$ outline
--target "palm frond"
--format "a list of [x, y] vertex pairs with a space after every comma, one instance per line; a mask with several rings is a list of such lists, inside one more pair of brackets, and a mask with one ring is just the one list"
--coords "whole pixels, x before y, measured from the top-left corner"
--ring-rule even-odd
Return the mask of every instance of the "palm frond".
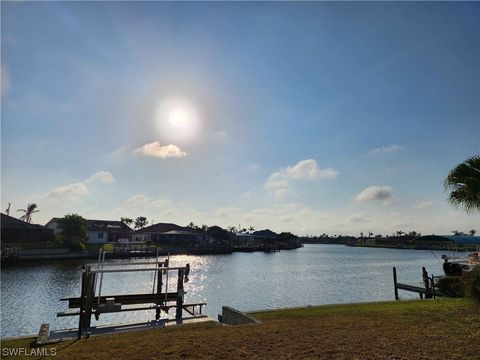
[[451, 170], [444, 182], [445, 191], [449, 192], [448, 200], [454, 207], [463, 207], [468, 214], [476, 211], [480, 211], [480, 156], [474, 156], [469, 158]]

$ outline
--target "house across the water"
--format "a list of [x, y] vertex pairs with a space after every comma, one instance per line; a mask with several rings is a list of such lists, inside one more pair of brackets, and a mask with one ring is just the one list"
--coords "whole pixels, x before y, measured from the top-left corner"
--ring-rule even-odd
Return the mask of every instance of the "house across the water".
[[5, 214], [1, 213], [1, 236], [2, 246], [7, 246], [26, 244], [24, 243], [32, 244], [36, 242], [44, 242], [53, 241], [54, 237], [53, 231], [50, 228], [40, 225], [28, 223]]
[[[88, 238], [87, 243], [96, 243], [119, 242], [127, 242], [132, 239], [133, 231], [129, 226], [120, 221], [108, 220], [93, 220], [87, 219], [88, 233]], [[53, 230], [55, 234], [61, 234], [61, 230], [59, 223], [60, 218], [52, 218], [45, 226]]]
[[183, 227], [172, 223], [158, 223], [135, 231], [134, 236], [134, 240], [137, 241], [157, 243], [165, 243], [183, 246], [189, 245], [196, 246], [204, 246], [210, 243], [211, 239], [207, 234], [196, 232], [192, 229], [187, 227]]

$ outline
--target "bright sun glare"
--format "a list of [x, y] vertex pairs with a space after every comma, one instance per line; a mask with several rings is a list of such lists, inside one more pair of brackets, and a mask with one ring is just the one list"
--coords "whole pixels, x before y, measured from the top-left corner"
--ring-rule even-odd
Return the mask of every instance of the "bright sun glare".
[[155, 122], [162, 135], [170, 140], [190, 140], [197, 134], [199, 125], [199, 118], [197, 110], [192, 103], [184, 99], [174, 98], [169, 98], [160, 103], [156, 111]]
[[189, 120], [188, 115], [184, 110], [180, 108], [177, 108], [173, 110], [168, 114], [168, 120], [169, 122], [173, 127], [182, 128], [188, 127], [189, 123]]

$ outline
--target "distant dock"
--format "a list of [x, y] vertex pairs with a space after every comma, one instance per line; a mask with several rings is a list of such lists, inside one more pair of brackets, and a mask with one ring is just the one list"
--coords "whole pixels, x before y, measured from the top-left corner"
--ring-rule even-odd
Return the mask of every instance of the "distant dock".
[[402, 290], [412, 292], [419, 294], [420, 299], [424, 299], [435, 298], [439, 295], [436, 290], [437, 283], [440, 278], [443, 278], [443, 276], [429, 276], [427, 271], [426, 271], [425, 267], [422, 267], [422, 283], [416, 284], [410, 284], [402, 283], [398, 282], [397, 276], [397, 272], [396, 267], [393, 267], [393, 276], [394, 288], [395, 300], [400, 300], [398, 290]]

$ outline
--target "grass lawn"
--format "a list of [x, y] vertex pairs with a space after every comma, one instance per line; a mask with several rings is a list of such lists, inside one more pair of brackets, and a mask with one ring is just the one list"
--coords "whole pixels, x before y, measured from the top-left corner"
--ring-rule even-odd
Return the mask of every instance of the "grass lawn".
[[[251, 314], [264, 323], [238, 326], [224, 326], [214, 323], [193, 324], [161, 329], [102, 336], [50, 345], [56, 349], [56, 359], [95, 359], [100, 360], [147, 359], [249, 359], [253, 358], [272, 359], [480, 359], [480, 310], [464, 299], [444, 299], [436, 301], [423, 300], [323, 306], [259, 312]], [[6, 356], [6, 348], [30, 348], [31, 339], [2, 341], [2, 359], [23, 358]], [[24, 359], [49, 358], [45, 357], [25, 356]]]

